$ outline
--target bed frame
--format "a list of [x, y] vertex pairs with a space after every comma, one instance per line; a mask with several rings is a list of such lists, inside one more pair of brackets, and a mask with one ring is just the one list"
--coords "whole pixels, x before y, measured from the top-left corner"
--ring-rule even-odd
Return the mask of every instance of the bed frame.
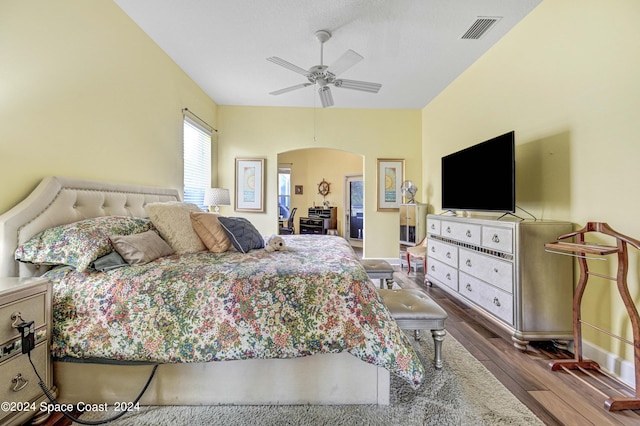
[[[163, 364], [158, 367], [156, 374], [140, 402], [145, 405], [204, 405], [227, 404], [245, 405], [264, 404], [389, 404], [390, 376], [386, 369], [369, 364], [347, 353], [323, 354], [293, 359], [264, 359], [187, 364]], [[17, 246], [44, 229], [93, 217], [116, 215], [146, 217], [144, 206], [149, 202], [181, 200], [179, 192], [174, 189], [140, 186], [58, 177], [46, 177], [26, 199], [0, 217], [0, 276], [34, 276], [43, 274], [46, 269], [16, 262], [13, 255]], [[129, 365], [54, 361], [53, 366], [54, 383], [58, 390], [58, 401], [62, 403], [113, 403], [133, 401], [145, 384], [152, 370], [150, 365]]]

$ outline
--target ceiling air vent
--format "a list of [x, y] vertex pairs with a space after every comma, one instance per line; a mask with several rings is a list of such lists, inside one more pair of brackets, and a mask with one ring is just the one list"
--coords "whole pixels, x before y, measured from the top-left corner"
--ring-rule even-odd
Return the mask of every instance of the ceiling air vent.
[[461, 37], [461, 39], [467, 39], [478, 40], [491, 28], [502, 18], [500, 17], [478, 17], [472, 24], [469, 28]]

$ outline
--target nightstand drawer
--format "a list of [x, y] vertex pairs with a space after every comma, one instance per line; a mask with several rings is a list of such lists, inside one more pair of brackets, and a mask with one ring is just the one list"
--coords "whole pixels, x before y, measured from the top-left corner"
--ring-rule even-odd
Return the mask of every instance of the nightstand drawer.
[[[5, 402], [27, 402], [39, 398], [42, 394], [42, 390], [38, 383], [39, 381], [26, 355], [22, 355], [12, 358], [8, 361], [0, 364], [0, 401]], [[43, 377], [47, 377], [49, 373], [49, 367], [47, 350], [47, 343], [43, 342], [36, 346], [31, 353], [31, 358], [38, 371]], [[0, 411], [0, 419], [6, 414], [11, 414], [6, 412]]]
[[0, 306], [0, 343], [3, 343], [19, 336], [19, 331], [12, 327], [13, 320], [10, 317], [16, 312], [20, 312], [22, 318], [26, 321], [35, 321], [35, 328], [39, 328], [46, 323], [46, 298], [45, 293], [40, 293], [17, 301]]

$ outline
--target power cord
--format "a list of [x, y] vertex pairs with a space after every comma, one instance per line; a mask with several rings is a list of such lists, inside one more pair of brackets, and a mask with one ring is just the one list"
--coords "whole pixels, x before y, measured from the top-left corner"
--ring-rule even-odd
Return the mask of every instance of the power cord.
[[[123, 416], [128, 411], [123, 411], [112, 417], [107, 419], [96, 421], [88, 421], [77, 418], [65, 411], [60, 411], [64, 416], [73, 421], [85, 425], [99, 425], [108, 423], [116, 420]], [[49, 400], [56, 405], [60, 405], [50, 391], [40, 376], [36, 368], [31, 359], [31, 352], [30, 349], [27, 353], [28, 358], [39, 381], [39, 385]], [[151, 382], [155, 374], [159, 364], [155, 364], [149, 378], [141, 392], [132, 404], [135, 406], [143, 396]]]

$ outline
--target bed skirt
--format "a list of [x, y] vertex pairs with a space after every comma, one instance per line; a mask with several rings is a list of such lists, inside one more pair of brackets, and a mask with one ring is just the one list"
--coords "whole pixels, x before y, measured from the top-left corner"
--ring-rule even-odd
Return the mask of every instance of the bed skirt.
[[[323, 405], [366, 404], [389, 405], [390, 375], [387, 370], [362, 361], [347, 353], [324, 354], [292, 359], [259, 359], [191, 364], [160, 364], [149, 387], [140, 401], [140, 405], [218, 405], [223, 404], [246, 405], [297, 405], [304, 404]], [[121, 365], [68, 362], [56, 361], [53, 368], [55, 383], [58, 389], [58, 399], [59, 403], [112, 404], [133, 402], [146, 383], [153, 367], [149, 365]]]

